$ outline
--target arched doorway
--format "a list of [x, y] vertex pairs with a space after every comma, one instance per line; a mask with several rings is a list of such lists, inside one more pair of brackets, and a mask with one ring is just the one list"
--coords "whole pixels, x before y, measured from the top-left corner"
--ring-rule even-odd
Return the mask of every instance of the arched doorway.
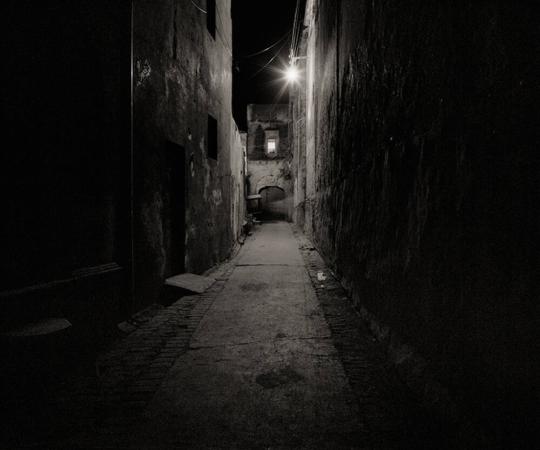
[[263, 219], [272, 220], [282, 219], [280, 220], [287, 219], [287, 209], [285, 199], [285, 193], [283, 189], [276, 186], [268, 186], [259, 190], [259, 194], [261, 195], [261, 209], [262, 213], [261, 215]]

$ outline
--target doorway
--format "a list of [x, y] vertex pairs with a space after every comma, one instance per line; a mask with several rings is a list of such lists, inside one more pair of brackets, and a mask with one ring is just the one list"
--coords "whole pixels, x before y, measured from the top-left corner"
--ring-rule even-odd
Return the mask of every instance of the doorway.
[[163, 183], [163, 213], [164, 243], [166, 260], [165, 263], [165, 276], [167, 277], [185, 272], [184, 260], [185, 258], [185, 153], [183, 147], [172, 142], [167, 142], [166, 147], [166, 152]]
[[261, 196], [261, 218], [268, 220], [285, 220], [287, 217], [287, 208], [285, 198], [285, 193], [283, 189], [276, 186], [271, 186], [260, 189], [259, 193]]

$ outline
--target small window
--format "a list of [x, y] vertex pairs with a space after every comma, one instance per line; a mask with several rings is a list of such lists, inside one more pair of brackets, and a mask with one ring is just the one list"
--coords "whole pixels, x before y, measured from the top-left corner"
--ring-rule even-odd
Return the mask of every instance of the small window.
[[209, 32], [215, 40], [216, 30], [216, 1], [214, 0], [207, 0], [207, 15], [206, 13], [207, 19], [207, 28]]
[[265, 144], [264, 146], [265, 156], [270, 158], [274, 158], [278, 156], [279, 146], [279, 130], [274, 129], [270, 130], [265, 130]]
[[267, 144], [267, 153], [270, 154], [275, 154], [277, 150], [276, 145], [276, 139], [268, 139]]
[[207, 154], [209, 158], [216, 160], [218, 159], [218, 123], [216, 119], [210, 115], [208, 115], [208, 134], [207, 138], [208, 142]]

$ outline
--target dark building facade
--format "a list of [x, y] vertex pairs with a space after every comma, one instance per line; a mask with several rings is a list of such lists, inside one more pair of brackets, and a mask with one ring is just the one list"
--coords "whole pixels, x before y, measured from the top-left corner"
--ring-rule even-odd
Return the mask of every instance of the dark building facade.
[[[156, 299], [164, 278], [184, 271], [200, 273], [228, 256], [238, 237], [238, 219], [233, 220], [243, 206], [242, 150], [238, 131], [232, 117], [232, 30], [230, 1], [208, 2], [208, 6], [215, 6], [215, 19], [199, 10], [188, 0], [174, 2], [142, 3], [134, 12], [134, 57], [135, 77], [134, 84], [135, 200], [135, 283], [136, 303], [140, 307]], [[175, 216], [181, 208], [185, 212]]]
[[290, 169], [292, 155], [289, 143], [289, 117], [287, 104], [249, 104], [247, 114], [248, 131], [247, 137], [248, 181], [249, 190], [248, 195], [261, 195], [261, 210], [266, 217], [290, 219], [292, 215], [292, 177]]
[[186, 271], [200, 273], [226, 257], [236, 244], [243, 218], [244, 159], [240, 135], [231, 116], [232, 73], [230, 1], [208, 2], [208, 6], [216, 5], [212, 14], [203, 13], [188, 0], [160, 2], [78, 2], [29, 5], [25, 2], [10, 2], [6, 9], [11, 49], [7, 57], [11, 70], [2, 97], [9, 150], [2, 154], [3, 219], [0, 298], [3, 304], [2, 329], [50, 316], [68, 317], [75, 333], [85, 335], [87, 341], [98, 341], [117, 323], [131, 313], [158, 300], [165, 277]]
[[2, 221], [1, 292], [3, 329], [46, 316], [67, 316], [74, 326], [90, 340], [96, 339], [121, 316], [129, 290], [131, 229], [130, 222], [130, 27], [131, 8], [129, 2], [84, 2], [31, 4], [27, 2], [9, 2], [4, 9], [9, 25], [10, 51], [6, 54], [11, 68], [2, 98], [9, 151], [2, 152], [2, 197], [5, 210]]
[[492, 439], [510, 448], [525, 441], [534, 427], [533, 412], [538, 401], [534, 320], [538, 299], [539, 214], [538, 161], [535, 105], [539, 100], [535, 82], [538, 35], [531, 2], [454, 5], [437, 2], [392, 3], [345, 0], [333, 2], [309, 0], [306, 7], [303, 40], [297, 63], [303, 71], [302, 81], [291, 90], [295, 222], [304, 227], [351, 294], [359, 310], [386, 344], [398, 370], [444, 415], [470, 414]]

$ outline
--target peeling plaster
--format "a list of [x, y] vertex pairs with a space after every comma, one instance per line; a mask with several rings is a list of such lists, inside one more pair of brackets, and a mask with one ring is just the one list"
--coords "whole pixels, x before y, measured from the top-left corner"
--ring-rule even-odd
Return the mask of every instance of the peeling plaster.
[[142, 86], [145, 82], [150, 76], [152, 72], [152, 70], [149, 62], [148, 59], [143, 60], [145, 61], [138, 60], [136, 64], [137, 69], [138, 77], [136, 85], [138, 87]]
[[212, 193], [212, 197], [215, 205], [217, 206], [221, 204], [222, 202], [222, 191], [219, 189], [215, 189]]

